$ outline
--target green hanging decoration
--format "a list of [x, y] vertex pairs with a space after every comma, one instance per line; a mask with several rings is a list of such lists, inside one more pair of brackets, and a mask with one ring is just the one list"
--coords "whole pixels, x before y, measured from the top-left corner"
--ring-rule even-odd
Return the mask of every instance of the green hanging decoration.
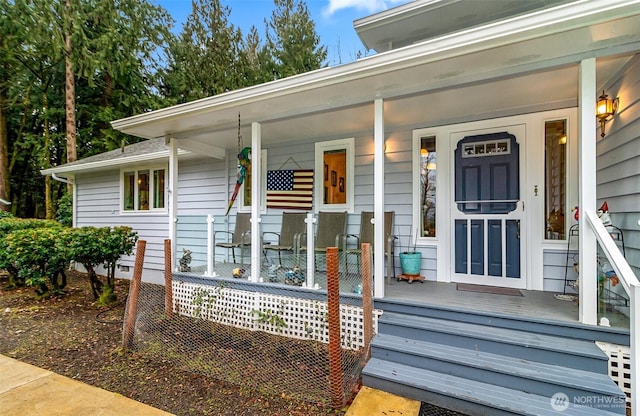
[[240, 130], [240, 112], [238, 118], [238, 170], [236, 184], [232, 195], [229, 202], [225, 215], [228, 215], [237, 197], [240, 188], [244, 182], [246, 175], [248, 168], [249, 170], [251, 159], [251, 147], [243, 147], [242, 137]]

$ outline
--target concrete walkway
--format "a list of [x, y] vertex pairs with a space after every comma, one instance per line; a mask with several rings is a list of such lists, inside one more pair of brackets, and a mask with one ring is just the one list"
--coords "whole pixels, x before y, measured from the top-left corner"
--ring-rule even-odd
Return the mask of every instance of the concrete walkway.
[[345, 416], [388, 416], [392, 415], [413, 416], [418, 416], [420, 412], [421, 403], [416, 401], [397, 396], [389, 393], [363, 386], [358, 393], [352, 404], [347, 411]]
[[0, 413], [4, 415], [64, 416], [75, 415], [110, 416], [133, 415], [161, 416], [170, 414], [115, 393], [104, 390], [4, 356], [0, 354]]
[[[0, 355], [0, 414], [7, 415], [58, 416], [80, 415], [103, 416], [137, 416], [167, 416], [171, 414], [117, 394], [80, 382], [5, 356]], [[421, 403], [367, 387], [362, 387], [345, 416], [378, 416], [394, 414], [408, 416], [418, 416]]]

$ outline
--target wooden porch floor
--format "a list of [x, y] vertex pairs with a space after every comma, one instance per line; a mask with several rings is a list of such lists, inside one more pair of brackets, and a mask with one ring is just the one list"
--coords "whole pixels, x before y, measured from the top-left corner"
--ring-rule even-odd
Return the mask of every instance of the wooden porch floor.
[[[579, 322], [579, 306], [577, 301], [568, 301], [556, 299], [553, 292], [520, 290], [523, 296], [519, 296], [463, 291], [457, 290], [456, 283], [446, 283], [427, 281], [423, 283], [415, 282], [410, 284], [405, 281], [392, 281], [385, 284], [385, 298], [392, 300], [420, 303], [464, 309], [499, 313], [518, 316], [525, 316], [571, 322]], [[629, 328], [629, 318], [614, 310], [603, 313], [609, 320], [612, 327]]]

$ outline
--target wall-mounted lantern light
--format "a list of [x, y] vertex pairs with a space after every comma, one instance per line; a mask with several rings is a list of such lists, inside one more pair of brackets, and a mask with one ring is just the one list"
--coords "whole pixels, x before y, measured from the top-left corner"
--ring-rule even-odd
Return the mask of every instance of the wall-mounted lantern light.
[[610, 120], [617, 111], [619, 101], [618, 98], [613, 99], [609, 98], [607, 94], [606, 95], [603, 89], [603, 93], [599, 97], [597, 103], [596, 112], [596, 116], [600, 123], [601, 137], [605, 137], [605, 126], [606, 122]]

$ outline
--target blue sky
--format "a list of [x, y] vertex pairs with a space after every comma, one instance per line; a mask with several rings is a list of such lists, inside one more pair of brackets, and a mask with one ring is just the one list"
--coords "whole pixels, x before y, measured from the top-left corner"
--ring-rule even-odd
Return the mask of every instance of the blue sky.
[[[333, 66], [338, 64], [353, 61], [358, 51], [365, 51], [353, 28], [353, 20], [390, 8], [411, 0], [307, 0], [306, 2], [322, 43], [328, 47], [328, 63]], [[264, 38], [264, 19], [270, 17], [273, 6], [273, 0], [221, 0], [221, 2], [231, 8], [230, 22], [241, 28], [245, 36], [252, 24], [256, 26], [262, 38]], [[160, 5], [170, 13], [176, 22], [176, 31], [179, 31], [191, 10], [191, 0], [151, 0], [155, 4]]]

